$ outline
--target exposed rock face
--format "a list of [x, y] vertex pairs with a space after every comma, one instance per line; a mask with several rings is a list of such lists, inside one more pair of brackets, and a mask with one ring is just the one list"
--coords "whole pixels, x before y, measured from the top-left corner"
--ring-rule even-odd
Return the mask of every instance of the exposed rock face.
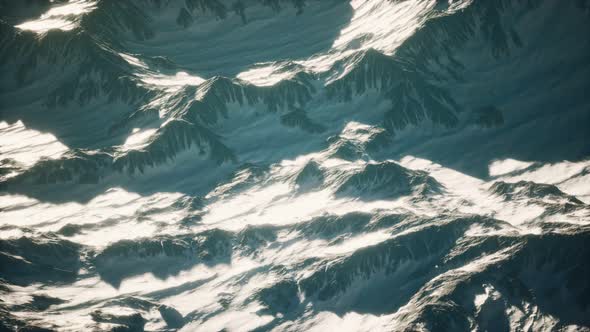
[[443, 188], [441, 184], [427, 174], [426, 172], [409, 170], [394, 162], [384, 162], [376, 164], [368, 164], [358, 172], [354, 174], [343, 183], [339, 187], [336, 192], [336, 196], [351, 196], [358, 197], [362, 199], [396, 198], [413, 194], [418, 195], [427, 195], [440, 193]]

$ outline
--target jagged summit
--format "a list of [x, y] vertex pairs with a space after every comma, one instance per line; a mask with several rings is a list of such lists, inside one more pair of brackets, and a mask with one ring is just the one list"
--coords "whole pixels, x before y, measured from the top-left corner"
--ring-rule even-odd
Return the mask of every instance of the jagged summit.
[[305, 165], [297, 175], [295, 179], [295, 183], [298, 187], [298, 191], [299, 190], [303, 192], [307, 190], [319, 188], [324, 184], [325, 178], [324, 172], [322, 170], [320, 165], [316, 162], [312, 160]]
[[585, 204], [574, 196], [566, 194], [554, 185], [537, 183], [530, 181], [521, 181], [514, 183], [508, 183], [501, 181], [495, 183], [490, 187], [490, 191], [502, 197], [507, 200], [514, 200], [520, 198], [549, 199], [550, 200], [563, 200], [571, 204], [580, 205]]
[[501, 197], [508, 202], [518, 202], [530, 205], [534, 204], [543, 207], [545, 210], [541, 217], [547, 217], [557, 215], [579, 215], [583, 219], [589, 215], [588, 209], [588, 205], [573, 195], [566, 194], [554, 185], [537, 183], [530, 181], [519, 181], [515, 183], [508, 183], [501, 181], [493, 183], [489, 190], [496, 195]]
[[411, 195], [428, 195], [440, 193], [443, 188], [443, 186], [425, 172], [409, 170], [394, 162], [387, 161], [380, 163], [369, 163], [341, 184], [336, 191], [336, 196], [341, 196], [358, 197], [362, 199], [394, 199], [402, 196]]

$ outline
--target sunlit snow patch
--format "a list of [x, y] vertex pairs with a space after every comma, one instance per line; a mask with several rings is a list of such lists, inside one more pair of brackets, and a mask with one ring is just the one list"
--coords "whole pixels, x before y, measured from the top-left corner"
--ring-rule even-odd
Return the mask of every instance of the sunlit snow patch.
[[512, 159], [505, 159], [503, 160], [496, 160], [492, 162], [489, 166], [489, 172], [490, 176], [498, 176], [503, 175], [517, 171], [525, 169], [533, 164], [532, 162], [528, 162], [520, 161]]
[[149, 68], [148, 67], [145, 63], [136, 57], [129, 54], [123, 53], [119, 53], [120, 56], [128, 63], [134, 66], [139, 67], [145, 69]]
[[144, 83], [147, 84], [165, 88], [169, 90], [176, 90], [185, 86], [197, 86], [206, 81], [206, 80], [198, 76], [192, 75], [188, 73], [184, 72], [179, 72], [175, 75], [155, 74], [146, 75], [142, 75], [141, 78]]
[[371, 1], [358, 0], [351, 2], [354, 14], [349, 24], [344, 28], [327, 53], [317, 55], [305, 60], [297, 62], [311, 71], [322, 72], [329, 70], [336, 62], [363, 50], [374, 49], [380, 52], [390, 55], [426, 21], [425, 13], [433, 6], [430, 2], [413, 2], [409, 1], [393, 2], [385, 0]]
[[155, 133], [156, 133], [157, 129], [145, 129], [141, 130], [140, 128], [134, 128], [134, 129], [131, 135], [127, 137], [127, 138], [123, 145], [123, 149], [136, 149], [140, 148], [144, 146], [149, 142], [149, 138]]
[[28, 30], [40, 33], [48, 31], [53, 29], [57, 29], [66, 31], [71, 30], [77, 26], [77, 21], [80, 16], [91, 11], [96, 7], [96, 3], [92, 1], [80, 0], [76, 1], [72, 1], [65, 4], [56, 6], [50, 9], [38, 19], [29, 21], [16, 26], [18, 28], [22, 30]]
[[2, 139], [0, 142], [0, 155], [4, 158], [12, 159], [26, 166], [32, 165], [42, 158], [58, 158], [69, 149], [56, 139], [52, 134], [44, 133], [25, 127], [21, 120], [13, 124], [9, 124], [5, 122], [0, 122], [0, 132]]
[[258, 86], [272, 86], [282, 81], [290, 79], [299, 71], [300, 67], [293, 63], [282, 64], [272, 63], [269, 64], [265, 63], [263, 64], [258, 64], [247, 70], [238, 74], [237, 78]]

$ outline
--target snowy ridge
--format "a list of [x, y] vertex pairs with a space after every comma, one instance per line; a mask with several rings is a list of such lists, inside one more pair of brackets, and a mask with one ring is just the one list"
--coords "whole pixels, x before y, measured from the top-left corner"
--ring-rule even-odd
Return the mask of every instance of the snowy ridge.
[[99, 331], [488, 331], [586, 331], [590, 329], [589, 239], [590, 201], [589, 99], [590, 51], [589, 1], [287, 0], [37, 0], [20, 3], [0, 1], [0, 330]]

